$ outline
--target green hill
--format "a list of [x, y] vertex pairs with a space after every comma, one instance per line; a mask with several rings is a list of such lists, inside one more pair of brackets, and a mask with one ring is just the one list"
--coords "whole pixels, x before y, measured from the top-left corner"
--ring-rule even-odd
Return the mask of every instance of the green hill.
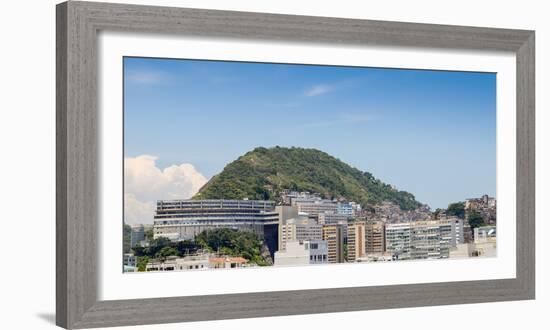
[[371, 173], [361, 171], [324, 152], [314, 149], [273, 147], [269, 148], [258, 147], [225, 166], [223, 171], [210, 179], [193, 198], [198, 199], [244, 199], [275, 200], [282, 189], [287, 189], [319, 193], [326, 198], [344, 198], [349, 201], [355, 201], [365, 206], [378, 204], [383, 201], [393, 201], [405, 210], [414, 209], [420, 205], [410, 193], [397, 190], [375, 178]]

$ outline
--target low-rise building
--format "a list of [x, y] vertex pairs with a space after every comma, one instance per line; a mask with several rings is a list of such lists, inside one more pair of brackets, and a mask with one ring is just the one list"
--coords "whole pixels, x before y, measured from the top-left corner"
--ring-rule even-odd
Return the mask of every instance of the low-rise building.
[[275, 252], [275, 260], [274, 262], [275, 266], [321, 264], [328, 263], [328, 246], [326, 241], [320, 240], [306, 240], [304, 241], [294, 241], [286, 243], [286, 249]]
[[472, 257], [474, 253], [474, 244], [472, 243], [460, 243], [462, 244], [457, 244], [455, 247], [451, 248], [449, 257], [452, 259], [456, 259], [467, 258]]
[[241, 268], [246, 266], [248, 262], [248, 260], [244, 258], [240, 257], [213, 257], [208, 260], [209, 264], [209, 267], [213, 269], [222, 269]]
[[133, 272], [137, 271], [137, 259], [134, 255], [130, 253], [127, 253], [123, 255], [123, 271], [126, 272]]
[[219, 269], [226, 269], [246, 267], [249, 266], [247, 259], [240, 257], [218, 256], [207, 253], [201, 253], [201, 254], [182, 257], [172, 256], [162, 259], [154, 259], [149, 261], [146, 266], [146, 271], [150, 272], [155, 271], [189, 271], [196, 270]]
[[355, 261], [359, 262], [384, 262], [393, 261], [392, 255], [388, 253], [377, 253], [373, 254], [369, 254], [365, 257], [359, 258]]
[[462, 243], [451, 249], [450, 254], [451, 259], [452, 258], [486, 257], [496, 257], [496, 226], [485, 226], [483, 227], [479, 227], [474, 229], [473, 241], [469, 243]]
[[132, 267], [136, 267], [137, 263], [137, 257], [130, 253], [125, 253], [123, 256], [123, 265]]
[[496, 242], [496, 226], [481, 226], [483, 227], [478, 227], [474, 229], [474, 243]]
[[210, 254], [201, 254], [199, 255], [191, 256], [187, 256], [182, 258], [175, 256], [168, 257], [164, 260], [160, 259], [154, 259], [149, 261], [146, 266], [146, 272], [159, 271], [178, 271], [201, 270], [205, 270], [209, 268], [209, 262]]

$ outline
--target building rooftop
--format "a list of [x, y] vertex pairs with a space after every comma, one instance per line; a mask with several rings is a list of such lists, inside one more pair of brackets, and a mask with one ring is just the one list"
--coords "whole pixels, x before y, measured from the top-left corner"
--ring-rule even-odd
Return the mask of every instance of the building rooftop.
[[227, 262], [234, 263], [238, 263], [242, 264], [243, 263], [247, 263], [248, 261], [247, 259], [240, 257], [218, 257], [214, 258], [210, 258], [209, 261], [211, 263], [223, 263]]

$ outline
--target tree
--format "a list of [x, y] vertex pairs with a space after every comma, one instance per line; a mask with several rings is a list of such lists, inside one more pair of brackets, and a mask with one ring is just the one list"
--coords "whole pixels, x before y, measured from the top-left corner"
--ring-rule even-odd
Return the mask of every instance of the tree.
[[143, 272], [146, 271], [146, 266], [149, 261], [149, 257], [147, 256], [139, 256], [141, 257], [137, 257], [137, 267], [139, 272]]
[[447, 211], [447, 215], [450, 216], [456, 216], [461, 218], [464, 219], [465, 215], [465, 203], [463, 202], [459, 202], [455, 203], [452, 203], [448, 205]]
[[260, 266], [268, 265], [271, 263], [265, 259], [261, 252], [262, 245], [263, 243], [253, 231], [240, 231], [235, 229], [223, 228], [208, 230], [202, 232], [195, 237], [195, 242], [203, 248], [210, 251], [235, 257], [238, 256], [242, 257]]
[[201, 247], [192, 241], [188, 240], [183, 240], [185, 241], [178, 241], [175, 245], [175, 247], [178, 251], [181, 256], [183, 256], [194, 253]]
[[344, 260], [348, 261], [348, 244], [344, 244], [343, 247], [343, 254]]
[[139, 257], [142, 256], [146, 256], [148, 252], [148, 249], [144, 247], [138, 245], [138, 246], [133, 247], [132, 250], [135, 256]]
[[165, 246], [155, 254], [155, 258], [163, 260], [167, 259], [166, 258], [166, 257], [173, 256], [179, 256], [178, 250], [177, 250], [174, 248], [169, 246]]
[[145, 254], [149, 256], [153, 256], [155, 255], [161, 250], [165, 247], [171, 246], [171, 242], [168, 238], [164, 237], [160, 237], [151, 241], [149, 247], [145, 250]]
[[144, 233], [146, 240], [150, 242], [151, 241], [154, 239], [154, 233], [152, 228], [145, 230], [145, 233]]
[[468, 214], [468, 222], [472, 229], [483, 226], [485, 224], [484, 220], [482, 216], [479, 212], [475, 211], [469, 211]]
[[131, 236], [132, 230], [130, 225], [124, 224], [123, 227], [123, 252], [126, 253], [130, 253], [131, 251]]

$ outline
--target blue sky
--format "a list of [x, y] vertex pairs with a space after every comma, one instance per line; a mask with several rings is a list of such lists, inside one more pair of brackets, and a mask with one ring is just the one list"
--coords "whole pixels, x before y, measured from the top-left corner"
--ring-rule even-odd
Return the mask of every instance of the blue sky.
[[125, 89], [124, 94], [125, 156], [153, 155], [157, 157], [156, 164], [161, 169], [174, 164], [190, 163], [207, 178], [221, 171], [226, 164], [257, 146], [296, 146], [320, 149], [361, 170], [370, 172], [382, 180], [414, 194], [419, 201], [427, 203], [433, 208], [446, 207], [448, 203], [486, 194], [494, 196], [496, 188], [496, 75], [492, 73], [478, 73], [345, 67], [137, 58], [124, 58]]

